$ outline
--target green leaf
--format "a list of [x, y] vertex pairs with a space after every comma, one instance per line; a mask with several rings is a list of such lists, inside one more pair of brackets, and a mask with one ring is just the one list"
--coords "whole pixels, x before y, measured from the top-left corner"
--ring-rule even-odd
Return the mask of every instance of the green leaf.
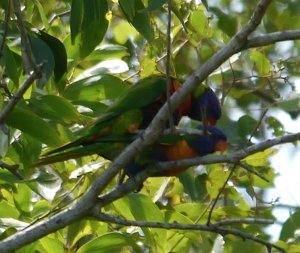
[[[123, 206], [124, 202], [127, 207], [127, 208], [133, 216], [135, 219], [139, 220], [152, 221], [163, 222], [163, 216], [161, 212], [156, 205], [152, 202], [150, 198], [144, 195], [140, 194], [130, 194], [115, 202], [114, 203], [114, 204], [117, 208], [119, 205]], [[123, 215], [123, 211], [127, 212], [126, 209], [118, 208], [118, 211]]]
[[35, 252], [41, 249], [39, 248], [40, 246], [40, 245], [38, 240], [34, 242], [22, 247], [22, 248], [19, 249], [14, 252], [19, 253], [30, 253]]
[[41, 152], [42, 146], [41, 142], [34, 138], [30, 135], [23, 133], [20, 138], [18, 145], [14, 145], [14, 146], [20, 157], [20, 161], [22, 162], [24, 167], [26, 167], [30, 165], [35, 161], [37, 160]]
[[0, 210], [1, 210], [0, 214], [0, 218], [4, 218], [8, 217], [16, 219], [18, 218], [20, 214], [17, 209], [13, 205], [9, 205], [9, 204], [2, 201], [0, 203]]
[[17, 191], [13, 194], [14, 202], [18, 210], [20, 210], [24, 212], [29, 212], [31, 207], [32, 193], [31, 189], [25, 184], [18, 184], [17, 189]]
[[248, 115], [243, 115], [245, 116], [240, 117], [238, 121], [238, 131], [240, 136], [248, 137], [247, 136], [247, 135], [252, 134], [257, 124], [257, 121], [255, 119]]
[[36, 0], [35, 2], [34, 0], [34, 4], [35, 4], [37, 8], [41, 19], [44, 27], [47, 29], [49, 27], [49, 23], [47, 18], [45, 14], [45, 11], [43, 5], [39, 2], [41, 1]]
[[[125, 215], [133, 216], [135, 220], [148, 221], [161, 222], [165, 221], [162, 213], [149, 197], [141, 194], [130, 194], [114, 202], [115, 207], [119, 213], [127, 218]], [[152, 246], [155, 252], [159, 252], [158, 248], [159, 249], [163, 250], [165, 242], [164, 241], [166, 237], [166, 231], [161, 229], [151, 228], [142, 228], [143, 231], [147, 239], [147, 243]], [[128, 214], [128, 210], [130, 213]]]
[[291, 238], [294, 238], [296, 231], [300, 229], [300, 210], [297, 210], [285, 221], [282, 227], [282, 228], [279, 239], [283, 241], [286, 241]]
[[148, 7], [143, 10], [144, 11], [148, 11], [148, 12], [156, 10], [162, 7], [163, 4], [167, 2], [167, 0], [153, 0], [149, 1]]
[[114, 76], [110, 75], [105, 75], [101, 76], [97, 74], [96, 76], [92, 76], [75, 82], [68, 86], [65, 91], [63, 95], [67, 98], [74, 101], [99, 101], [116, 98], [126, 91], [128, 87], [122, 80]]
[[268, 148], [270, 149], [267, 149], [258, 153], [256, 153], [254, 154], [249, 156], [242, 161], [246, 161], [249, 165], [256, 167], [254, 166], [266, 166], [270, 163], [268, 161], [271, 156], [277, 153], [276, 149]]
[[14, 175], [8, 171], [6, 170], [1, 169], [0, 172], [0, 184], [4, 184], [4, 185], [8, 183], [13, 184], [11, 183], [16, 183], [20, 182], [20, 179], [19, 179]]
[[70, 21], [71, 39], [72, 45], [73, 43], [74, 45], [76, 36], [80, 33], [82, 20], [83, 18], [83, 1], [81, 0], [73, 0], [72, 3], [71, 8]]
[[3, 133], [5, 132], [1, 129], [0, 130], [0, 156], [3, 157], [4, 157], [8, 149], [9, 142], [9, 138], [7, 133]]
[[126, 56], [129, 56], [129, 54], [126, 47], [119, 45], [113, 45], [109, 44], [111, 45], [106, 45], [102, 46], [95, 50], [88, 56], [85, 59], [81, 64], [81, 66], [85, 66], [85, 65], [89, 64], [88, 67], [95, 64], [108, 59], [121, 59]]
[[[54, 57], [55, 62], [54, 71], [54, 78], [57, 83], [67, 71], [67, 55], [66, 50], [62, 42], [56, 38], [42, 31], [40, 31], [39, 36], [49, 47], [52, 51], [52, 53]], [[60, 90], [65, 87], [59, 87], [61, 88]]]
[[106, 0], [74, 0], [72, 3], [70, 22], [71, 26], [71, 40], [73, 45], [77, 36], [80, 35], [80, 55], [81, 59], [85, 58], [88, 55], [93, 51], [96, 46], [100, 44], [104, 37], [108, 27], [108, 20], [106, 19], [106, 15], [108, 11], [108, 5]]
[[50, 119], [53, 119], [60, 122], [70, 123], [75, 122], [79, 122], [81, 117], [79, 113], [74, 106], [74, 105], [69, 102], [69, 101], [62, 97], [51, 95], [46, 95], [44, 96], [34, 97], [30, 99], [30, 105], [37, 114], [42, 117]]
[[[218, 18], [218, 25], [222, 31], [223, 30], [228, 36], [233, 36], [237, 31], [237, 21], [236, 16], [234, 16], [228, 15], [218, 8], [216, 7], [210, 7], [209, 10], [215, 14]], [[206, 6], [207, 9], [207, 3], [205, 6]]]
[[180, 181], [182, 184], [184, 188], [184, 190], [190, 197], [193, 201], [196, 201], [198, 198], [198, 190], [196, 189], [195, 182], [194, 174], [192, 170], [193, 169], [190, 169], [186, 171], [185, 172], [180, 174], [179, 177]]
[[80, 54], [81, 58], [83, 58], [90, 54], [94, 49], [103, 39], [107, 30], [108, 26], [108, 20], [106, 19], [106, 15], [108, 11], [108, 5], [106, 0], [84, 0], [83, 5], [83, 18], [81, 26], [81, 47]]
[[204, 7], [202, 6], [197, 9], [190, 14], [188, 21], [188, 28], [190, 40], [190, 42], [196, 46], [198, 45], [199, 41], [203, 40], [203, 39], [212, 37], [215, 31], [211, 28], [209, 26], [208, 17], [206, 16]]
[[269, 74], [271, 68], [271, 64], [269, 60], [268, 60], [264, 54], [256, 50], [253, 50], [251, 53], [250, 59], [256, 64], [256, 68], [257, 68], [259, 74], [261, 75], [265, 75]]
[[[151, 44], [154, 40], [154, 31], [151, 25], [149, 13], [141, 11], [145, 8], [141, 0], [119, 0], [119, 3], [121, 8], [129, 23], [131, 23], [140, 34]], [[133, 3], [134, 1], [134, 5], [133, 7]]]
[[10, 126], [18, 129], [30, 135], [40, 141], [50, 146], [58, 146], [62, 144], [56, 131], [47, 123], [41, 119], [35, 114], [31, 111], [19, 108], [16, 108], [8, 115], [6, 123]]
[[19, 220], [11, 218], [0, 218], [0, 227], [12, 227], [17, 229], [18, 230], [19, 230], [23, 229], [29, 225], [29, 224]]
[[[227, 242], [226, 240], [226, 243], [224, 245], [224, 253], [239, 253], [241, 252], [246, 253], [261, 252], [265, 252], [265, 246], [249, 240], [246, 240], [234, 239]], [[247, 230], [243, 228], [243, 232], [247, 232]], [[242, 248], [242, 252], [241, 250]]]
[[45, 65], [42, 70], [43, 75], [42, 78], [37, 80], [38, 86], [42, 86], [47, 83], [54, 69], [55, 63], [55, 59], [52, 51], [48, 45], [41, 39], [39, 37], [31, 36], [30, 35], [30, 40], [34, 57], [36, 61], [36, 63], [40, 63], [44, 62], [46, 64]]
[[[4, 66], [5, 68], [5, 72], [8, 76], [14, 83], [17, 88], [19, 86], [19, 82], [20, 68], [19, 69], [15, 56], [16, 56], [4, 43], [3, 54], [1, 58], [0, 56], [0, 64]], [[0, 38], [0, 42], [2, 43], [2, 41]]]
[[137, 245], [135, 241], [130, 235], [118, 233], [114, 232], [115, 233], [108, 233], [101, 236], [88, 242], [78, 249], [77, 253], [89, 253], [94, 252], [101, 253], [122, 252], [123, 252], [122, 249], [129, 247], [135, 250], [133, 251], [136, 252], [142, 252], [140, 248]]
[[77, 241], [84, 236], [88, 235], [90, 232], [90, 231], [87, 220], [80, 220], [73, 223], [67, 227], [66, 240], [68, 245], [73, 246], [76, 242]]
[[295, 97], [297, 98], [294, 98], [286, 100], [276, 103], [276, 106], [283, 110], [287, 112], [295, 112], [299, 111], [300, 107], [300, 99], [299, 97]]
[[41, 239], [39, 241], [43, 247], [46, 253], [47, 252], [63, 253], [65, 252], [64, 247], [64, 245], [58, 239], [50, 238], [49, 236]]
[[283, 125], [279, 120], [272, 116], [268, 116], [267, 118], [266, 116], [266, 122], [268, 123], [269, 127], [269, 128], [273, 129], [273, 134], [278, 137], [278, 136], [282, 136], [284, 133], [284, 127]]

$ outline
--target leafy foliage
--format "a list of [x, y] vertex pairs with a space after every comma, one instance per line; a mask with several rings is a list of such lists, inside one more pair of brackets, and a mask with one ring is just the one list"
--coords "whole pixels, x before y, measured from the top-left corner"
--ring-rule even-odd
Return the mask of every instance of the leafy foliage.
[[[80, 198], [98, 176], [100, 176], [111, 162], [97, 155], [87, 156], [47, 166], [35, 168], [31, 166], [46, 149], [58, 147], [82, 135], [81, 129], [97, 119], [114, 100], [123, 95], [131, 85], [143, 77], [165, 73], [167, 1], [118, 0], [62, 0], [52, 1], [28, 0], [22, 2], [22, 12], [31, 49], [36, 63], [44, 63], [41, 77], [28, 88], [15, 107], [1, 123], [0, 136], [0, 156], [3, 163], [10, 165], [19, 164], [18, 172], [24, 179], [18, 178], [8, 170], [0, 169], [0, 236], [2, 240], [35, 222], [47, 218], [64, 209]], [[276, 44], [245, 50], [237, 54], [210, 75], [206, 83], [214, 89], [221, 99], [223, 115], [218, 125], [228, 135], [228, 153], [239, 150], [268, 138], [286, 135], [285, 124], [280, 118], [262, 113], [267, 109], [275, 108], [295, 118], [300, 114], [299, 94], [296, 94], [294, 81], [299, 77], [299, 62], [300, 42], [292, 41], [281, 47]], [[93, 219], [83, 219], [21, 248], [17, 252], [191, 252], [210, 252], [214, 249], [226, 253], [240, 252], [241, 247], [247, 252], [264, 252], [265, 248], [258, 243], [229, 235], [222, 238], [213, 233], [202, 231], [143, 227], [116, 225]], [[205, 166], [201, 165], [185, 172], [177, 178], [148, 178], [140, 192], [127, 195], [106, 206], [105, 212], [128, 220], [190, 224], [206, 224], [211, 204], [218, 195], [232, 168], [231, 164], [212, 164]], [[185, 1], [175, 0], [172, 7], [171, 75], [183, 80], [226, 44], [249, 19], [257, 1], [239, 0], [235, 5], [227, 1], [213, 1], [219, 4], [214, 4], [209, 1]], [[211, 217], [211, 223], [225, 219], [254, 218], [273, 219], [272, 211], [276, 206], [265, 205], [264, 192], [274, 186], [275, 172], [268, 161], [276, 150], [268, 149], [245, 158], [236, 168], [229, 182], [223, 190]], [[17, 19], [8, 1], [1, 0], [0, 5], [0, 106], [2, 111], [29, 76], [25, 73], [24, 46], [18, 27]], [[294, 1], [273, 1], [257, 33], [267, 33], [292, 29], [300, 29], [299, 16], [299, 5]], [[294, 212], [282, 226], [278, 245], [290, 252], [300, 252], [299, 229], [299, 210]], [[228, 226], [269, 240], [270, 236], [265, 230], [266, 225], [250, 224], [236, 224]], [[107, 187], [108, 192], [118, 183], [115, 178]], [[141, 94], [141, 100], [147, 98], [147, 94]]]

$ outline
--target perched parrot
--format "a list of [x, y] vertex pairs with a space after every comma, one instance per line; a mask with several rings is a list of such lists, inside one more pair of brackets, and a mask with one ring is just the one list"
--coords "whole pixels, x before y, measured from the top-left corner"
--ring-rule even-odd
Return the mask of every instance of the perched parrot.
[[[221, 130], [213, 126], [207, 126], [207, 135], [191, 134], [186, 134], [180, 135], [172, 134], [166, 135], [161, 138], [155, 143], [138, 153], [134, 160], [124, 168], [127, 175], [132, 176], [152, 165], [158, 162], [169, 161], [174, 161], [184, 159], [193, 158], [213, 153], [217, 151], [224, 151], [227, 147], [227, 137]], [[64, 152], [43, 157], [35, 163], [35, 166], [48, 164], [82, 156], [89, 155], [97, 153], [107, 159], [112, 160], [132, 141], [138, 136], [135, 134], [127, 134], [127, 135], [115, 137], [113, 136], [107, 136], [96, 142], [77, 147], [74, 147]], [[187, 169], [188, 168], [177, 168], [152, 175], [153, 176], [175, 176]], [[203, 130], [202, 125], [199, 125], [196, 129]]]
[[[217, 151], [225, 151], [227, 147], [227, 137], [221, 130], [213, 126], [207, 126], [207, 135], [186, 134], [182, 135], [168, 135], [161, 138], [159, 142], [152, 145], [139, 153], [134, 160], [134, 161], [125, 167], [125, 171], [128, 176], [132, 176], [145, 169], [151, 164], [155, 166], [155, 163], [166, 161], [174, 161], [208, 155]], [[158, 172], [152, 176], [158, 177], [161, 176], [176, 176], [188, 168], [184, 167], [183, 168], [179, 168]], [[203, 126], [199, 125], [196, 129], [203, 130]]]
[[[127, 92], [108, 107], [104, 114], [97, 119], [94, 123], [83, 130], [82, 137], [63, 146], [46, 153], [47, 154], [54, 154], [73, 147], [90, 144], [96, 142], [105, 136], [116, 135], [121, 135], [132, 132], [138, 129], [143, 129], [147, 127], [161, 107], [166, 101], [166, 78], [161, 76], [152, 76], [141, 80], [136, 84], [129, 88]], [[221, 116], [221, 107], [218, 99], [212, 89], [201, 85], [194, 93], [186, 98], [186, 99], [173, 114], [174, 125], [178, 123], [182, 116], [188, 116], [193, 119], [201, 121], [202, 117], [201, 108], [204, 108], [207, 120], [209, 124], [214, 125]], [[175, 92], [181, 85], [174, 79], [172, 79], [171, 86], [171, 93]]]

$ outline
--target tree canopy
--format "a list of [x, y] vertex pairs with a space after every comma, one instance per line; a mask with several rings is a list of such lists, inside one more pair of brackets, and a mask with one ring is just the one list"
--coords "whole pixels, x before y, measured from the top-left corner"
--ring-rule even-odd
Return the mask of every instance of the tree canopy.
[[[278, 242], [265, 229], [276, 221], [273, 211], [281, 202], [268, 203], [264, 193], [275, 185], [276, 172], [269, 159], [287, 143], [299, 144], [300, 132], [291, 133], [286, 130], [286, 122], [270, 113], [274, 108], [286, 113], [295, 120], [300, 114], [300, 98], [295, 85], [299, 83], [300, 63], [300, 6], [298, 1], [277, 0], [237, 1], [217, 0], [213, 1], [199, 0], [62, 0], [52, 1], [30, 0], [1, 0], [0, 5], [0, 125], [0, 252], [79, 252], [221, 252], [225, 253], [242, 252], [300, 252], [299, 234], [300, 222], [299, 206], [287, 207], [292, 215], [282, 224]], [[85, 149], [86, 155], [47, 165], [34, 166], [41, 156], [52, 150], [81, 137], [86, 130], [107, 112], [108, 107], [123, 96], [136, 84], [153, 76], [164, 76], [168, 84], [175, 79], [181, 83], [181, 88], [172, 94], [166, 94], [167, 99], [146, 130], [142, 129], [128, 144], [116, 145], [115, 139], [105, 139], [107, 150], [116, 152], [109, 159]], [[223, 115], [216, 125], [227, 135], [227, 152], [178, 161], [153, 162], [152, 167], [120, 181], [120, 173], [141, 151], [153, 148], [157, 142], [163, 142], [167, 131], [173, 131], [171, 115], [190, 94], [198, 91], [199, 87], [211, 87], [220, 100]], [[148, 88], [119, 107], [124, 111], [146, 101], [152, 91]], [[152, 172], [181, 167], [192, 167], [176, 177], [151, 177]], [[198, 123], [182, 118], [178, 132], [187, 131]], [[138, 117], [129, 111], [122, 127], [127, 127]], [[123, 132], [120, 128], [109, 125], [103, 131]], [[203, 117], [203, 123], [205, 132], [207, 122]], [[171, 129], [165, 129], [168, 121]]]

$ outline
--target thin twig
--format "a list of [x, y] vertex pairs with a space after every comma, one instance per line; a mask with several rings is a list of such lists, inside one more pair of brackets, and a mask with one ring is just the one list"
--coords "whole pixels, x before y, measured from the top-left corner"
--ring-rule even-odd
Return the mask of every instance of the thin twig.
[[127, 226], [149, 227], [154, 228], [174, 229], [187, 230], [193, 230], [206, 231], [219, 234], [226, 235], [234, 235], [240, 237], [245, 240], [247, 239], [261, 244], [269, 248], [274, 248], [278, 250], [283, 253], [287, 252], [282, 248], [265, 240], [260, 238], [255, 235], [241, 231], [237, 229], [231, 228], [226, 228], [222, 227], [223, 225], [236, 224], [272, 224], [271, 220], [257, 219], [239, 219], [235, 220], [231, 219], [227, 221], [228, 220], [223, 220], [223, 222], [219, 222], [215, 224], [206, 225], [192, 224], [167, 223], [156, 222], [140, 221], [136, 221], [123, 219], [119, 217], [115, 217], [102, 213], [100, 213], [98, 209], [94, 209], [93, 213], [93, 217], [94, 217], [102, 221], [104, 221], [122, 225]]
[[218, 226], [224, 226], [238, 224], [258, 224], [269, 225], [274, 224], [274, 221], [269, 219], [251, 218], [236, 218], [232, 219], [226, 219], [216, 222], [215, 222], [212, 224], [209, 225]]
[[221, 195], [226, 187], [227, 184], [234, 172], [237, 166], [237, 164], [234, 164], [234, 165], [231, 170], [227, 178], [220, 189], [219, 190], [217, 195], [212, 204], [210, 209], [208, 213], [207, 223], [205, 223], [209, 226], [211, 223], [211, 219], [213, 211]]
[[17, 177], [18, 179], [22, 180], [25, 178], [16, 170], [20, 167], [19, 166], [18, 164], [10, 165], [5, 163], [1, 161], [0, 162], [0, 167], [7, 170]]
[[183, 167], [189, 167], [201, 164], [202, 165], [208, 164], [225, 163], [229, 163], [233, 164], [242, 160], [251, 155], [265, 150], [274, 146], [283, 144], [288, 143], [300, 141], [300, 132], [296, 133], [287, 135], [280, 137], [278, 137], [271, 139], [265, 141], [248, 147], [229, 154], [221, 155], [212, 155], [191, 159], [186, 159], [178, 161], [174, 161], [159, 163], [159, 168], [163, 171], [170, 169], [178, 168]]
[[84, 177], [82, 175], [79, 179], [70, 190], [66, 192], [56, 204], [50, 210], [38, 217], [27, 226], [23, 229], [23, 230], [28, 228], [39, 222], [47, 217], [51, 214], [55, 213], [60, 210], [62, 210], [65, 208], [60, 207], [60, 204], [64, 202], [77, 187], [82, 181]]
[[26, 29], [25, 24], [22, 13], [20, 3], [18, 0], [13, 0], [14, 4], [14, 8], [15, 14], [16, 15], [21, 36], [21, 44], [22, 56], [24, 67], [26, 73], [29, 74], [31, 70], [35, 70], [33, 71], [38, 75], [40, 75], [40, 69], [36, 63], [31, 47], [31, 45]]
[[5, 108], [0, 112], [0, 125], [2, 125], [4, 123], [7, 116], [14, 108], [23, 95], [33, 82], [40, 77], [40, 74], [39, 74], [44, 65], [44, 63], [41, 63], [37, 65], [38, 71], [33, 71], [28, 77], [20, 88], [12, 97], [9, 101]]
[[171, 14], [172, 4], [172, 0], [168, 0], [168, 14], [167, 33], [167, 44], [166, 55], [167, 53], [166, 62], [166, 70], [167, 86], [166, 95], [167, 99], [167, 103], [169, 112], [168, 117], [169, 123], [169, 127], [172, 129], [174, 129], [174, 123], [172, 115], [172, 109], [170, 101], [171, 91], [171, 85], [172, 83], [170, 71], [171, 55]]
[[0, 59], [3, 56], [3, 52], [6, 39], [8, 31], [8, 26], [10, 15], [11, 4], [10, 1], [7, 1], [7, 8], [5, 12], [4, 27], [4, 29], [2, 37], [2, 41], [0, 47]]
[[66, 16], [67, 15], [71, 13], [71, 12], [72, 11], [68, 10], [60, 13], [55, 14], [51, 17], [49, 21], [49, 25], [51, 25], [55, 20], [56, 19], [60, 17]]
[[255, 175], [263, 180], [267, 182], [270, 182], [269, 179], [268, 179], [260, 173], [253, 169], [247, 164], [243, 162], [238, 163], [238, 165], [243, 169]]

